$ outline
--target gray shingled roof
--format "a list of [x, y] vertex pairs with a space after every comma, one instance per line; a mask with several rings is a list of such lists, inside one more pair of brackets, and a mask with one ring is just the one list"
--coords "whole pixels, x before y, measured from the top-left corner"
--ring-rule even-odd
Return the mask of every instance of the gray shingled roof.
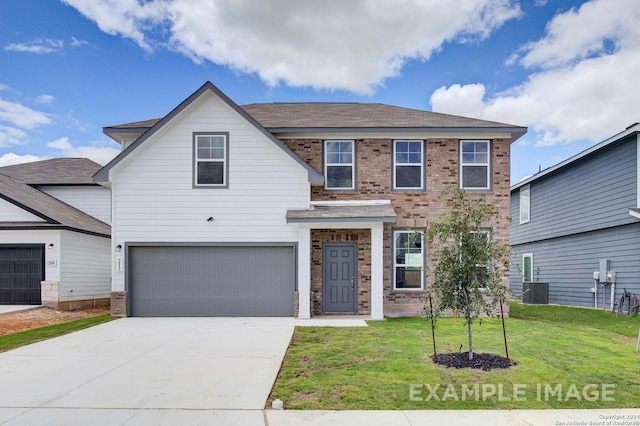
[[[240, 107], [268, 130], [279, 129], [303, 129], [320, 128], [324, 129], [339, 128], [445, 128], [474, 128], [501, 129], [525, 132], [525, 128], [508, 124], [414, 109], [400, 107], [377, 103], [335, 103], [310, 102], [306, 103], [255, 103]], [[143, 129], [152, 127], [160, 119], [153, 119], [106, 127], [105, 132], [129, 129]]]
[[[31, 186], [37, 184], [92, 184], [91, 176], [101, 166], [89, 160], [85, 159], [56, 159], [30, 163], [0, 167], [0, 197], [41, 218], [46, 222], [28, 223], [22, 222], [0, 223], [0, 229], [18, 229], [33, 228], [66, 229], [110, 237], [110, 226], [99, 220]], [[64, 167], [68, 162], [68, 168]]]
[[95, 184], [92, 179], [93, 174], [100, 170], [102, 166], [86, 158], [59, 158], [15, 165], [0, 167], [0, 173], [14, 178], [31, 185]]
[[243, 109], [268, 129], [291, 128], [513, 128], [518, 126], [470, 118], [400, 107], [377, 103], [259, 103], [241, 106]]
[[390, 204], [378, 204], [374, 205], [316, 205], [309, 209], [299, 210], [288, 210], [286, 215], [287, 223], [314, 222], [388, 222], [394, 223], [396, 220], [396, 214], [393, 208]]

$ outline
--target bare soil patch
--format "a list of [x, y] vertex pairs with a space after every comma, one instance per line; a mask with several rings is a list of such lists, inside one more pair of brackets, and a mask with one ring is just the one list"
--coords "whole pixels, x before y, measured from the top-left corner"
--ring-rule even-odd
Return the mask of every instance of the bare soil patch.
[[44, 326], [58, 324], [107, 314], [111, 311], [108, 306], [69, 311], [59, 311], [49, 308], [43, 307], [27, 311], [11, 313], [0, 315], [0, 336], [40, 327]]
[[495, 369], [505, 369], [515, 365], [516, 363], [505, 357], [493, 354], [478, 353], [474, 353], [473, 360], [469, 360], [469, 356], [468, 352], [462, 352], [458, 353], [453, 353], [437, 354], [437, 364], [457, 369], [464, 368], [480, 369], [485, 371], [489, 371]]

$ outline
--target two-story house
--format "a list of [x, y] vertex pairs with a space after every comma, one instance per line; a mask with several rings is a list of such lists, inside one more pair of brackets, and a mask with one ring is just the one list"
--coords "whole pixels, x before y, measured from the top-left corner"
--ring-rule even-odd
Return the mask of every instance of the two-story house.
[[[518, 296], [522, 295], [524, 283], [538, 282], [548, 285], [548, 303], [610, 309], [619, 298], [624, 288], [640, 295], [640, 254], [637, 243], [640, 239], [640, 151], [640, 124], [634, 124], [625, 130], [564, 161], [512, 186], [511, 191], [511, 243], [514, 254], [510, 276], [511, 291]], [[545, 302], [542, 293], [538, 302]], [[534, 287], [526, 287], [533, 292]]]
[[109, 189], [93, 182], [92, 177], [102, 166], [86, 158], [60, 158], [0, 167], [0, 305], [42, 305], [58, 309], [76, 309], [82, 307], [110, 304], [111, 279], [110, 209], [111, 201]]
[[[430, 220], [443, 210], [442, 191], [452, 185], [467, 189], [469, 197], [486, 196], [507, 217], [509, 208], [510, 144], [527, 131], [524, 127], [379, 104], [343, 103], [279, 103], [238, 106], [209, 81], [162, 119], [105, 127], [104, 132], [122, 145], [123, 151], [93, 177], [95, 181], [111, 186], [113, 204], [112, 245], [114, 260], [112, 311], [115, 315], [154, 316], [297, 316], [301, 318], [325, 314], [363, 314], [379, 320], [385, 316], [414, 315], [422, 312], [428, 248], [409, 234], [426, 228]], [[491, 224], [492, 236], [508, 243], [509, 225], [507, 219]]]

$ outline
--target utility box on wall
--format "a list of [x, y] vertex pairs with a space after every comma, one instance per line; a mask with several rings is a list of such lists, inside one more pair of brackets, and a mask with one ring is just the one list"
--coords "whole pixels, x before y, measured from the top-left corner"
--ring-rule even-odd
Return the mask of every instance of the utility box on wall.
[[548, 283], [530, 282], [523, 282], [523, 304], [530, 304], [541, 305], [548, 304], [548, 291], [549, 285]]

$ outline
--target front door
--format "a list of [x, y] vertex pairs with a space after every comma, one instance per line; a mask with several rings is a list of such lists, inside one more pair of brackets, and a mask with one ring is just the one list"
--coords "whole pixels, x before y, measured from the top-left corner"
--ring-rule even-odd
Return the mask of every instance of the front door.
[[357, 313], [356, 294], [357, 286], [357, 272], [356, 268], [357, 250], [357, 245], [354, 243], [323, 243], [323, 312], [330, 313]]

